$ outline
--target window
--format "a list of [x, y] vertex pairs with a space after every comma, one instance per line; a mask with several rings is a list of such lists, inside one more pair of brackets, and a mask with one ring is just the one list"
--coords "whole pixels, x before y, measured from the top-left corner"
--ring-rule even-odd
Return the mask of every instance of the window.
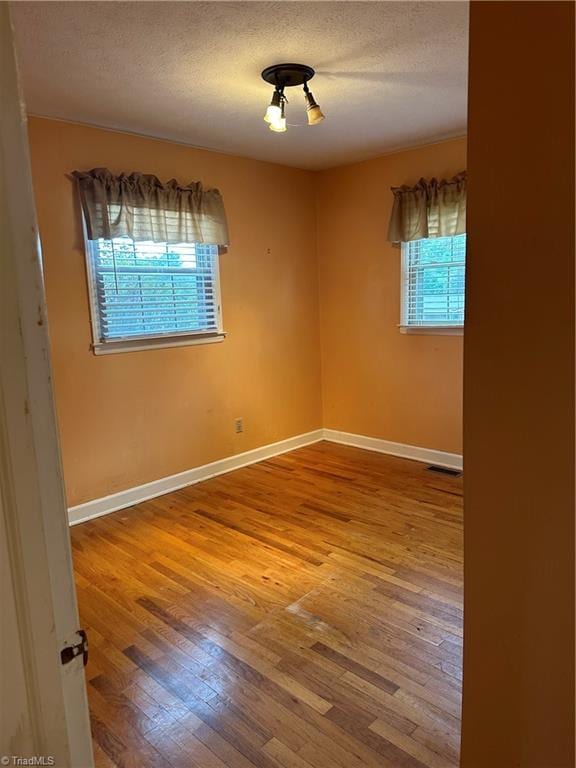
[[175, 244], [135, 241], [127, 236], [110, 239], [88, 240], [87, 258], [90, 289], [94, 344], [94, 350], [97, 354], [158, 346], [174, 346], [222, 339], [218, 271], [218, 246], [189, 243]]
[[465, 286], [465, 266], [466, 234], [455, 236], [416, 240], [402, 244], [402, 307], [401, 328], [402, 332], [461, 332], [464, 322]]

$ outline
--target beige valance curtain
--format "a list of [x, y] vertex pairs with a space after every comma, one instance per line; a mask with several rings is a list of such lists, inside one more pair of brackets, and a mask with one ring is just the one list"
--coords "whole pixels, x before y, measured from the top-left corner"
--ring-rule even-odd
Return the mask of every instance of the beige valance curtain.
[[413, 187], [404, 186], [392, 189], [394, 200], [388, 233], [388, 241], [395, 243], [406, 242], [420, 239], [450, 236], [466, 233], [466, 172], [464, 171], [449, 180], [422, 179]]
[[164, 184], [155, 176], [138, 173], [114, 175], [106, 168], [97, 168], [86, 172], [76, 171], [72, 174], [78, 182], [81, 204], [85, 219], [88, 238], [92, 240], [100, 238], [108, 239], [127, 236], [137, 241], [148, 241], [172, 243], [200, 243], [224, 246], [230, 244], [224, 204], [219, 191], [215, 189], [204, 189], [199, 181], [183, 186], [173, 179]]

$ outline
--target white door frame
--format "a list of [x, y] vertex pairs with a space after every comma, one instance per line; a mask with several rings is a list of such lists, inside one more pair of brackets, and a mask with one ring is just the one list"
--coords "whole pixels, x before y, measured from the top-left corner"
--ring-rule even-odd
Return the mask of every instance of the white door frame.
[[51, 380], [50, 356], [42, 269], [28, 151], [26, 119], [19, 83], [8, 4], [0, 1], [0, 513], [0, 539], [2, 563], [0, 593], [2, 615], [0, 661], [2, 671], [0, 709], [0, 755], [52, 757], [59, 768], [92, 768], [93, 763], [85, 682], [81, 655], [64, 666], [61, 661], [61, 648], [78, 643], [78, 619], [67, 516]]

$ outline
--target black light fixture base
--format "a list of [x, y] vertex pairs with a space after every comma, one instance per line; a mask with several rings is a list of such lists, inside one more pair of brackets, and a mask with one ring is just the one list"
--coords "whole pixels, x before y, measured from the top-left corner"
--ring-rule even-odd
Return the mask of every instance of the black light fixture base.
[[302, 85], [306, 83], [314, 76], [315, 72], [313, 68], [306, 65], [290, 63], [275, 65], [268, 67], [262, 71], [261, 75], [264, 80], [274, 86], [280, 89]]

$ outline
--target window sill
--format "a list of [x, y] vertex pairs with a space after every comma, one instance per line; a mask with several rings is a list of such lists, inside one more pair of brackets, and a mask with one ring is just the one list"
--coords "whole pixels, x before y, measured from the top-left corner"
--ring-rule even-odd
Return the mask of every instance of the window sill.
[[180, 337], [178, 336], [141, 339], [123, 340], [97, 343], [93, 344], [92, 348], [95, 355], [115, 354], [148, 350], [178, 347], [222, 342], [227, 335], [223, 332], [199, 335], [198, 334]]
[[464, 334], [464, 326], [408, 326], [400, 325], [399, 327], [400, 333], [405, 334], [436, 335], [449, 335], [460, 336]]

